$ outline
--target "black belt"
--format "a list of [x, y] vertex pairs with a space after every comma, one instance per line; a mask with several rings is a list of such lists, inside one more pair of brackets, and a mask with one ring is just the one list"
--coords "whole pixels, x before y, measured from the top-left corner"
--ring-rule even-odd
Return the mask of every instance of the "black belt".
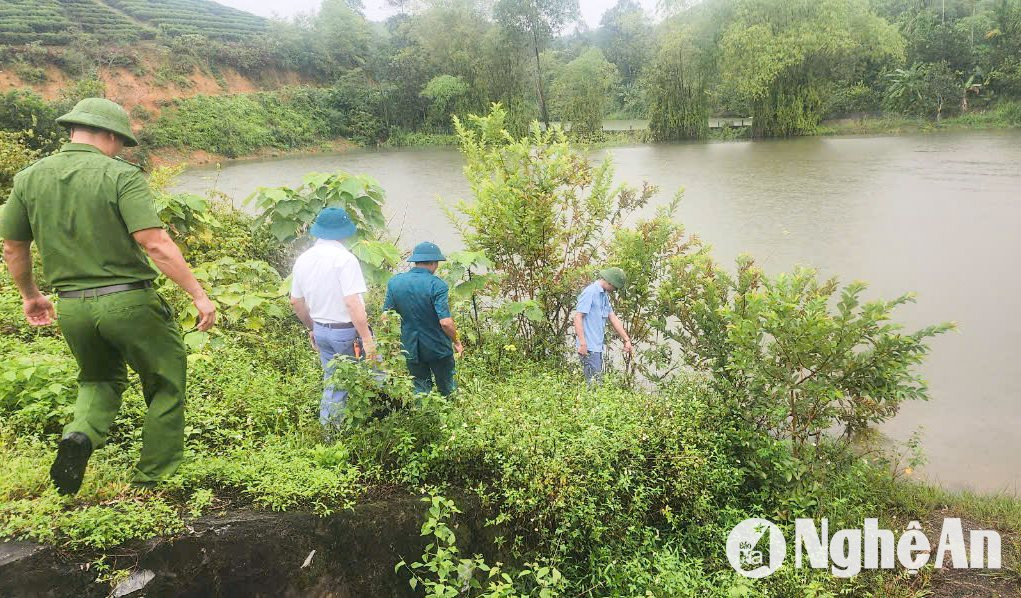
[[97, 297], [122, 292], [150, 288], [152, 287], [152, 281], [141, 281], [137, 282], [118, 284], [87, 289], [82, 290], [64, 291], [58, 291], [57, 295], [61, 298], [72, 298]]
[[331, 329], [349, 329], [355, 327], [352, 322], [334, 323], [325, 323], [315, 322], [316, 325], [326, 328]]

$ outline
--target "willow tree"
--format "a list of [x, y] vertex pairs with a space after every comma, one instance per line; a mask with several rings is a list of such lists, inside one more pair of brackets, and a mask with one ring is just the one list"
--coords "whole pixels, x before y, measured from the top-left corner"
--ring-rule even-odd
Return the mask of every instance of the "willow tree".
[[904, 41], [896, 28], [874, 13], [866, 0], [740, 0], [733, 20], [727, 28], [721, 41], [721, 75], [723, 85], [751, 107], [753, 119], [753, 134], [757, 136], [789, 136], [810, 133], [817, 127], [828, 99], [841, 84], [855, 80], [865, 71], [874, 70], [878, 64], [896, 64], [904, 60]]
[[563, 120], [571, 123], [571, 131], [575, 133], [592, 134], [602, 130], [602, 120], [610, 91], [618, 76], [617, 68], [605, 59], [601, 51], [591, 47], [578, 57], [560, 68], [553, 84], [553, 102], [558, 115]]
[[708, 100], [708, 87], [711, 76], [709, 51], [699, 43], [692, 28], [686, 25], [672, 30], [664, 35], [654, 61], [648, 71], [648, 92], [650, 127], [654, 140], [702, 139], [708, 135], [708, 121], [710, 110]]

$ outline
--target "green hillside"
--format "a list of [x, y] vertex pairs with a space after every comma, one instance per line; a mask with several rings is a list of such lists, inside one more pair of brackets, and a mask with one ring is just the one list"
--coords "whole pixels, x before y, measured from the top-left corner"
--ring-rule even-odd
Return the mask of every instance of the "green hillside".
[[260, 17], [207, 0], [3, 0], [0, 4], [0, 44], [24, 44], [38, 41], [45, 45], [64, 45], [71, 42], [76, 31], [90, 33], [105, 41], [131, 42], [155, 37], [160, 33], [171, 36], [194, 34], [227, 41], [241, 40], [266, 29], [267, 21]]

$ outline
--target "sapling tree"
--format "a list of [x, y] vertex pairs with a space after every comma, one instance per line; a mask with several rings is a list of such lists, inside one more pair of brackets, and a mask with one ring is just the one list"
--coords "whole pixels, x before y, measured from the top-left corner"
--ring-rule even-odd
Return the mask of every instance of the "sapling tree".
[[[683, 194], [679, 192], [671, 202], [658, 209], [654, 218], [639, 221], [634, 227], [616, 229], [609, 252], [608, 263], [622, 268], [627, 274], [628, 286], [616, 291], [613, 300], [614, 309], [638, 350], [637, 359], [625, 354], [624, 371], [627, 382], [633, 383], [639, 373], [650, 379], [662, 378], [671, 348], [664, 342], [667, 320], [673, 313], [673, 295], [663, 291], [669, 287], [674, 270], [673, 265], [678, 259], [691, 260], [707, 255], [709, 249], [695, 236], [686, 234], [684, 227], [675, 220], [675, 212]], [[655, 192], [655, 188], [650, 187], [649, 192]]]
[[885, 421], [894, 415], [903, 401], [928, 399], [927, 386], [917, 370], [929, 349], [927, 340], [953, 328], [951, 322], [929, 326], [910, 333], [891, 320], [893, 309], [915, 299], [910, 293], [891, 300], [861, 301], [866, 285], [857, 281], [841, 289], [835, 279], [820, 281], [814, 270], [802, 268], [772, 277], [764, 276], [748, 258], [740, 258], [736, 277], [724, 272], [703, 255], [683, 256], [675, 261], [675, 276], [661, 291], [663, 298], [674, 302], [671, 322], [664, 335], [681, 347], [685, 365], [711, 375], [712, 382], [729, 403], [733, 415], [744, 420], [751, 428], [789, 444], [794, 458], [812, 459], [810, 450], [828, 430], [841, 429], [846, 440], [867, 426]]
[[927, 339], [954, 327], [948, 323], [929, 326], [908, 334], [891, 319], [893, 309], [915, 299], [910, 293], [891, 300], [861, 301], [866, 285], [856, 281], [839, 290], [836, 280], [819, 281], [815, 271], [800, 267], [790, 273], [766, 279], [761, 288], [744, 295], [745, 303], [735, 309], [728, 306], [721, 314], [727, 325], [727, 341], [731, 349], [731, 359], [719, 377], [728, 394], [755, 425], [778, 438], [790, 439], [795, 457], [801, 454], [807, 444], [835, 426], [842, 427], [846, 438], [868, 425], [882, 422], [896, 414], [902, 401], [928, 399], [927, 385], [915, 369], [928, 352]]
[[640, 190], [613, 183], [613, 172], [609, 159], [594, 167], [583, 152], [571, 146], [559, 127], [543, 131], [536, 125], [528, 136], [518, 139], [505, 130], [506, 111], [498, 103], [487, 116], [471, 116], [467, 124], [455, 118], [455, 126], [466, 165], [464, 171], [474, 196], [474, 202], [460, 202], [455, 213], [449, 214], [471, 251], [482, 251], [493, 263], [492, 271], [499, 274], [498, 296], [509, 303], [517, 333], [530, 355], [540, 357], [562, 354], [565, 336], [569, 329], [576, 296], [605, 256], [615, 226], [649, 201], [654, 189], [647, 186]]

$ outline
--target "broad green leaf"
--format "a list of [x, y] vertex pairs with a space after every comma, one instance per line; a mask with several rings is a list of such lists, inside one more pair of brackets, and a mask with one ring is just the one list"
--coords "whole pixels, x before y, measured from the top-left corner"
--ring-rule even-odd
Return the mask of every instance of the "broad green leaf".
[[278, 219], [274, 219], [270, 225], [270, 231], [279, 241], [283, 242], [295, 235], [297, 228], [297, 223], [290, 220]]

